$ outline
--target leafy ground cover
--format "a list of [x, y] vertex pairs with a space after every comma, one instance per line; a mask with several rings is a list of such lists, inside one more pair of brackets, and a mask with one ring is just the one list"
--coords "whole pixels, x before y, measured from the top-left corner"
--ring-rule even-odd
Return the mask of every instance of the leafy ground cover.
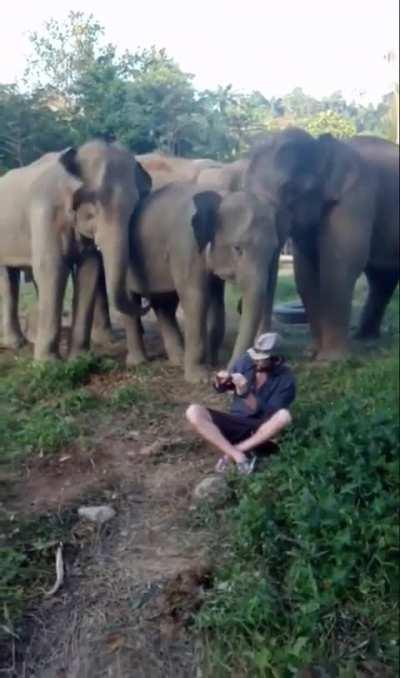
[[[399, 537], [398, 524], [399, 476], [398, 352], [392, 346], [333, 367], [317, 369], [298, 364], [298, 398], [294, 410], [295, 425], [282, 442], [280, 454], [249, 482], [234, 482], [238, 504], [225, 515], [226, 556], [197, 621], [205, 636], [207, 665], [211, 676], [256, 676], [327, 675], [347, 676], [366, 675], [398, 675], [398, 577]], [[398, 299], [387, 322], [396, 324]], [[306, 667], [313, 667], [317, 673], [306, 673]]]

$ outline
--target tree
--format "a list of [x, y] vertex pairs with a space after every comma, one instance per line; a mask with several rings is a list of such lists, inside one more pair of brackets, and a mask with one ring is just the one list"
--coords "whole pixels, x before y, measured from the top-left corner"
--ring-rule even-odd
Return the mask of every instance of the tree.
[[50, 96], [63, 102], [65, 107], [69, 109], [74, 107], [76, 83], [82, 73], [92, 66], [98, 56], [107, 51], [107, 47], [101, 47], [100, 41], [104, 34], [104, 28], [94, 19], [93, 15], [86, 16], [81, 12], [70, 11], [66, 22], [60, 22], [52, 18], [44, 23], [43, 33], [34, 32], [29, 35], [32, 48], [32, 53], [28, 60], [25, 72], [25, 82], [31, 91], [45, 91]]
[[74, 139], [73, 131], [66, 120], [58, 113], [45, 106], [38, 97], [21, 93], [16, 86], [4, 86], [0, 87], [0, 161], [2, 169], [5, 170], [24, 165], [34, 160], [45, 152], [59, 150], [73, 143]]
[[301, 126], [314, 136], [318, 136], [325, 133], [329, 133], [338, 138], [344, 138], [352, 136], [356, 133], [356, 126], [353, 120], [349, 119], [338, 113], [330, 110], [323, 112], [321, 112], [310, 118], [303, 119]]

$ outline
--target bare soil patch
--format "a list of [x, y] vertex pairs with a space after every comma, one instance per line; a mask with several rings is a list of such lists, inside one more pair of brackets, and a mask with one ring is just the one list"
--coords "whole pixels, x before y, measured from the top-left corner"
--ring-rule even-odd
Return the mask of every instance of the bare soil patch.
[[[101, 528], [77, 519], [64, 546], [66, 574], [64, 585], [53, 598], [45, 599], [28, 612], [24, 638], [14, 643], [15, 663], [6, 674], [15, 678], [85, 678], [177, 677], [196, 676], [196, 644], [190, 628], [193, 613], [201, 604], [203, 594], [211, 579], [212, 557], [209, 547], [210, 535], [206, 530], [196, 528], [190, 518], [192, 511], [192, 492], [196, 484], [212, 471], [215, 459], [211, 451], [200, 444], [188, 429], [184, 419], [184, 408], [193, 400], [207, 401], [215, 406], [217, 397], [206, 387], [194, 387], [184, 383], [179, 370], [162, 360], [148, 373], [141, 376], [123, 369], [93, 376], [86, 388], [103, 399], [119, 388], [138, 381], [167, 404], [165, 409], [153, 409], [150, 400], [142, 417], [134, 410], [118, 409], [107, 422], [97, 419], [88, 448], [77, 441], [54, 456], [30, 459], [22, 468], [7, 502], [7, 510], [19, 518], [78, 509], [79, 505], [107, 503], [115, 508], [117, 516]], [[151, 354], [162, 355], [160, 340], [150, 328]], [[123, 361], [123, 343], [111, 345], [110, 353]]]

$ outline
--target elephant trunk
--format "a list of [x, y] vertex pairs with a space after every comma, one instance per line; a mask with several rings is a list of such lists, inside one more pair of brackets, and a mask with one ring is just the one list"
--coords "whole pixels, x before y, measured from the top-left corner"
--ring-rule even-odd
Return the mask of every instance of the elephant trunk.
[[121, 234], [119, 238], [114, 238], [112, 242], [101, 243], [101, 249], [103, 257], [106, 281], [107, 290], [110, 302], [119, 312], [129, 315], [141, 315], [143, 311], [138, 303], [133, 297], [128, 294], [127, 287], [128, 255], [129, 251], [127, 235]]
[[242, 311], [238, 333], [232, 355], [228, 367], [229, 370], [235, 361], [253, 344], [260, 322], [265, 305], [266, 295], [265, 285], [259, 281], [254, 281], [254, 284], [246, 287], [243, 291], [242, 304]]

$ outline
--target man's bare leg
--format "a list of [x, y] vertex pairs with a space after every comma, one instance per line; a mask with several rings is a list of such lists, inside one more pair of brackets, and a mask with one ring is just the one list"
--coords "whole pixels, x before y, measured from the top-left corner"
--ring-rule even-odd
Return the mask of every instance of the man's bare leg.
[[209, 413], [205, 407], [197, 404], [191, 404], [186, 411], [186, 417], [188, 421], [201, 437], [211, 444], [226, 456], [237, 463], [242, 463], [247, 459], [244, 453], [236, 447], [233, 446], [222, 434], [218, 428], [213, 422]]
[[270, 419], [260, 426], [256, 432], [251, 436], [234, 447], [239, 451], [243, 453], [247, 452], [256, 447], [270, 440], [276, 436], [291, 423], [292, 419], [289, 411], [285, 409], [281, 409], [273, 415]]

